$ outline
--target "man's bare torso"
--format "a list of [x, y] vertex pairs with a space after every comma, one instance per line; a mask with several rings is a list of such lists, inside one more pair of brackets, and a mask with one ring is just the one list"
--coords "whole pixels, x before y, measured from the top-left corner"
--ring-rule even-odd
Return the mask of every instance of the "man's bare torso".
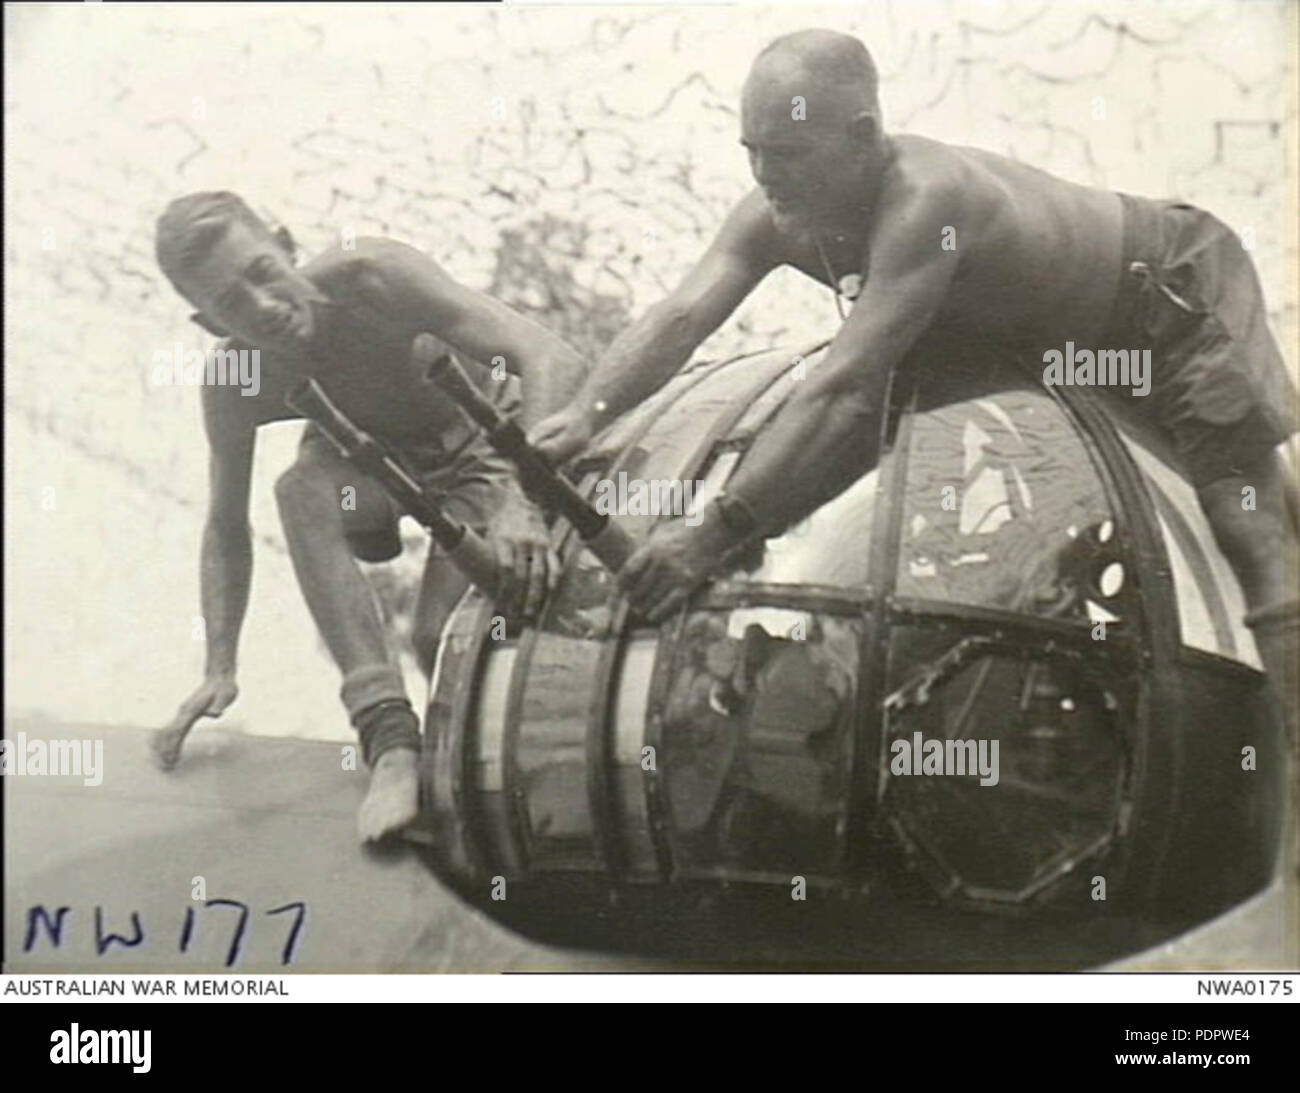
[[[261, 391], [254, 397], [244, 397], [236, 387], [205, 387], [204, 396], [223, 402], [221, 417], [228, 422], [251, 427], [300, 416], [285, 405], [285, 398], [306, 374], [318, 380], [335, 403], [360, 427], [393, 446], [425, 444], [451, 430], [463, 435], [467, 423], [462, 413], [411, 367], [410, 343], [422, 330], [408, 319], [389, 294], [382, 277], [383, 257], [359, 246], [356, 251], [331, 248], [302, 267], [301, 272], [321, 290], [328, 302], [318, 305], [311, 358], [293, 363], [263, 351]], [[473, 376], [483, 368], [474, 362], [462, 361]]]
[[960, 336], [961, 331], [1040, 348], [1060, 346], [1067, 338], [1091, 346], [1102, 336], [1117, 283], [1122, 244], [1121, 202], [1114, 192], [1078, 185], [989, 152], [906, 135], [892, 137], [896, 154], [886, 173], [871, 223], [848, 224], [839, 232], [822, 234], [820, 251], [811, 235], [780, 231], [769, 219], [773, 256], [828, 285], [827, 263], [837, 278], [861, 270], [865, 259], [869, 279], [871, 246], [903, 206], [930, 187], [942, 187], [956, 195], [929, 227], [936, 249], [943, 245], [945, 228], [950, 228], [958, 268], [934, 325]]

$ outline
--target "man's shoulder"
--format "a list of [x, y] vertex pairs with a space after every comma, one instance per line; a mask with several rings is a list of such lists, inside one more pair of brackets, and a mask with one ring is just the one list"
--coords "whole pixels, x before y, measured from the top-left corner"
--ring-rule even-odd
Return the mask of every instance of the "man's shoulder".
[[[227, 385], [204, 384], [200, 389], [200, 399], [205, 429], [213, 449], [221, 449], [237, 443], [260, 424], [256, 397], [250, 398], [242, 397], [238, 387]], [[218, 343], [217, 350], [236, 350], [240, 347], [232, 338]]]
[[944, 193], [951, 197], [969, 196], [976, 208], [992, 199], [1011, 203], [1028, 198], [1048, 201], [1097, 200], [1097, 195], [1111, 195], [1114, 191], [1072, 181], [1009, 155], [981, 148], [940, 141], [908, 134], [894, 137], [899, 175], [914, 191], [927, 194]]
[[890, 168], [890, 185], [887, 192], [914, 201], [930, 202], [959, 200], [971, 196], [988, 182], [988, 156], [995, 155], [975, 149], [912, 135], [900, 135], [892, 138], [894, 153]]
[[892, 182], [885, 193], [876, 222], [877, 232], [910, 225], [918, 221], [937, 221], [960, 232], [968, 243], [961, 250], [967, 255], [985, 239], [1005, 250], [1009, 237], [1022, 237], [1027, 241], [1056, 239], [1059, 224], [1097, 224], [1097, 231], [1104, 231], [1116, 199], [1112, 191], [1070, 181], [1006, 155], [977, 148], [911, 136], [897, 138]]
[[338, 308], [358, 319], [397, 321], [417, 306], [412, 302], [427, 300], [430, 285], [441, 284], [446, 274], [429, 256], [407, 244], [384, 237], [359, 237], [331, 247], [314, 258], [300, 270]]
[[278, 372], [276, 354], [259, 347], [255, 347], [231, 335], [217, 341], [208, 352], [214, 356], [224, 356], [229, 361], [229, 354], [250, 354], [259, 377], [259, 391], [250, 395], [246, 387], [232, 383], [205, 383], [200, 386], [200, 402], [206, 431], [214, 446], [240, 443], [241, 439], [262, 425], [294, 417], [284, 405], [276, 400], [276, 384], [267, 381]]
[[409, 269], [412, 263], [431, 263], [431, 259], [410, 245], [386, 237], [357, 237], [333, 245], [313, 258], [301, 268], [301, 273], [328, 293], [330, 288], [353, 284], [388, 272]]
[[906, 174], [918, 174], [938, 179], [961, 178], [969, 174], [1010, 169], [1025, 169], [1028, 165], [1008, 155], [987, 149], [910, 134], [891, 134], [890, 139], [894, 154], [894, 163]]

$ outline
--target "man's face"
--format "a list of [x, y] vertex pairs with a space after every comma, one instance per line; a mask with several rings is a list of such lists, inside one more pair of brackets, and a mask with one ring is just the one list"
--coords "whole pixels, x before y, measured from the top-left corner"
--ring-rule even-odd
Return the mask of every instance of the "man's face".
[[268, 233], [259, 232], [236, 220], [201, 260], [186, 271], [183, 277], [185, 296], [207, 317], [249, 346], [296, 356], [306, 354], [316, 328], [312, 303], [323, 298], [318, 289], [294, 269], [287, 254]]
[[841, 118], [826, 116], [825, 104], [814, 94], [805, 94], [802, 108], [794, 100], [793, 83], [767, 80], [757, 71], [746, 84], [741, 111], [741, 142], [747, 151], [753, 176], [767, 198], [779, 227], [807, 229], [829, 224], [864, 201], [869, 157], [851, 138], [850, 126]]

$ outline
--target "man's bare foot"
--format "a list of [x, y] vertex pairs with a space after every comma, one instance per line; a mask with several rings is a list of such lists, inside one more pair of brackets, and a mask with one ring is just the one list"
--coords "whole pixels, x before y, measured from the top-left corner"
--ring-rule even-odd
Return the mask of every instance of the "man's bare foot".
[[369, 789], [358, 814], [358, 830], [363, 842], [376, 841], [399, 830], [414, 820], [418, 813], [418, 753], [406, 748], [395, 748], [380, 756], [373, 769]]
[[189, 728], [168, 727], [154, 731], [151, 735], [149, 742], [149, 750], [151, 758], [157, 768], [165, 772], [170, 771], [177, 765]]

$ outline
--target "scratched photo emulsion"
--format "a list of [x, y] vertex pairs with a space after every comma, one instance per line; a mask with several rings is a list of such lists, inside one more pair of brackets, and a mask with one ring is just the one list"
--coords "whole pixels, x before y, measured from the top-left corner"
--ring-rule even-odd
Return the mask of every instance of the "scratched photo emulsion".
[[1094, 0], [1081, 4], [932, 0], [847, 6], [13, 5], [5, 7], [5, 468], [4, 971], [31, 973], [382, 973], [695, 970], [1008, 971], [1288, 969], [1300, 961], [1298, 651], [1296, 7], [1281, 0]]

